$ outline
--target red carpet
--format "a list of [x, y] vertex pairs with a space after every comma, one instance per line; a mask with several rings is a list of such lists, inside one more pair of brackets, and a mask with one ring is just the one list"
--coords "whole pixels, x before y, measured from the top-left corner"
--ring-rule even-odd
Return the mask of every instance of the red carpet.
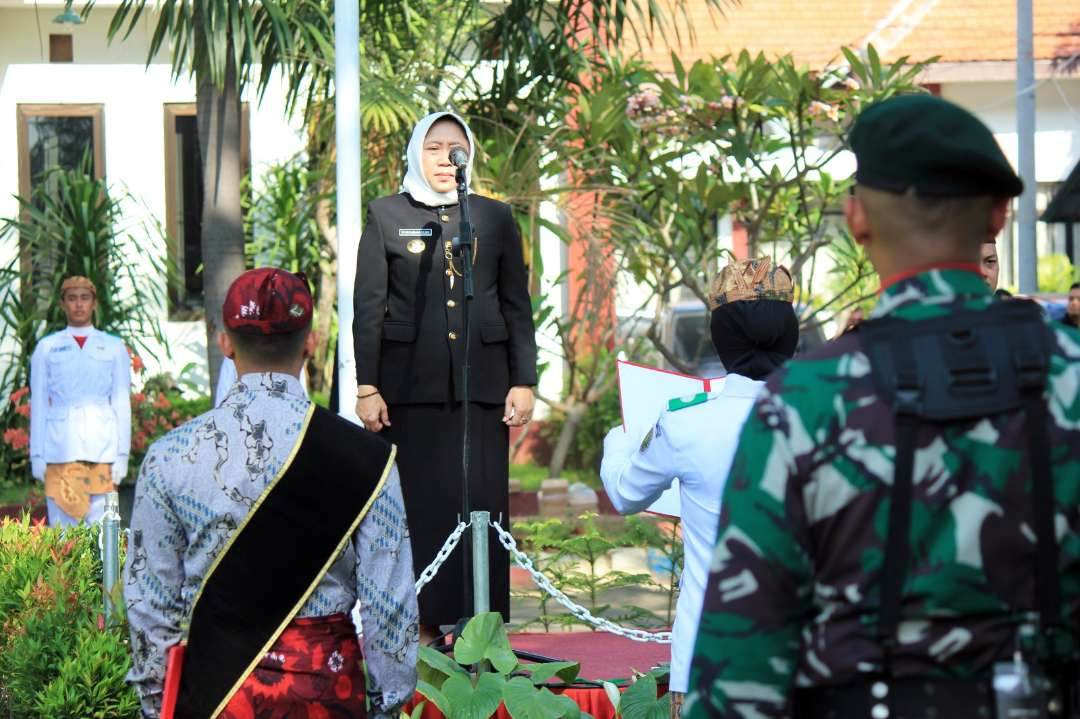
[[638, 642], [605, 632], [561, 632], [557, 633], [533, 633], [511, 634], [510, 639], [513, 648], [543, 655], [556, 660], [578, 661], [581, 665], [580, 678], [594, 680], [627, 679], [635, 672], [646, 673], [656, 665], [670, 661], [670, 645], [647, 642]]

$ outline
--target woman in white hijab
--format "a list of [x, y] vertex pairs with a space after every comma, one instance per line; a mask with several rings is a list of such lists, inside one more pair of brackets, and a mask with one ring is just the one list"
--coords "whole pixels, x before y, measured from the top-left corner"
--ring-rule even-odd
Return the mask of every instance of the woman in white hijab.
[[[508, 434], [510, 426], [522, 426], [530, 420], [534, 403], [532, 387], [536, 384], [536, 346], [520, 233], [508, 205], [480, 195], [469, 195], [473, 231], [475, 296], [470, 305], [470, 336], [465, 337], [461, 258], [451, 253], [451, 241], [460, 229], [457, 184], [450, 152], [457, 147], [467, 152], [466, 179], [470, 180], [477, 142], [463, 119], [450, 112], [437, 112], [422, 118], [415, 127], [407, 151], [408, 170], [399, 193], [370, 202], [359, 250], [354, 300], [354, 338], [358, 387], [356, 412], [369, 430], [380, 432], [399, 447], [397, 457], [417, 574], [428, 565], [457, 522], [462, 506], [462, 366], [467, 346], [472, 367], [469, 378], [471, 433], [470, 508], [508, 517]], [[420, 596], [421, 635], [432, 636], [440, 625], [454, 624], [468, 612], [462, 562], [463, 551], [458, 549]], [[509, 619], [509, 559], [493, 541], [490, 556], [491, 607]]]

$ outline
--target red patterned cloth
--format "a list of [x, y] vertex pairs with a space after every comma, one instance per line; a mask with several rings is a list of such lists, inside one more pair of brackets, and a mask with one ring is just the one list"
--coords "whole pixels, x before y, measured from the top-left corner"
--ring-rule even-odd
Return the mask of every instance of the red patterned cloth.
[[363, 719], [367, 716], [364, 674], [361, 663], [362, 656], [352, 619], [343, 613], [323, 617], [295, 619], [285, 630], [243, 684], [220, 715], [220, 719]]

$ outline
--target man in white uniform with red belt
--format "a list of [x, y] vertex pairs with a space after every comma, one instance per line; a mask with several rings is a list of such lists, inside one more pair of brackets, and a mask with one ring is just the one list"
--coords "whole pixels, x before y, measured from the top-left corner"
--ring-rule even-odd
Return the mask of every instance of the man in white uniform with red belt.
[[30, 438], [31, 471], [34, 478], [44, 483], [50, 526], [67, 526], [100, 521], [104, 508], [104, 497], [126, 476], [131, 437], [130, 358], [123, 341], [92, 326], [97, 289], [87, 277], [71, 276], [61, 285], [60, 300], [69, 325], [63, 330], [46, 336], [37, 345], [31, 359], [30, 390], [31, 421]]

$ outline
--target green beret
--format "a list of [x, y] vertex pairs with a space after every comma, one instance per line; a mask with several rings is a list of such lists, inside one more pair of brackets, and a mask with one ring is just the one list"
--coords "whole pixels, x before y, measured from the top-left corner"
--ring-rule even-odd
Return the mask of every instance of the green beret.
[[1022, 193], [1023, 183], [1013, 170], [989, 129], [970, 112], [954, 104], [929, 94], [900, 95], [871, 105], [857, 117], [850, 136], [850, 144], [857, 161], [856, 182], [872, 188], [901, 193], [913, 188], [919, 196], [950, 197], [974, 196], [1013, 197]]

